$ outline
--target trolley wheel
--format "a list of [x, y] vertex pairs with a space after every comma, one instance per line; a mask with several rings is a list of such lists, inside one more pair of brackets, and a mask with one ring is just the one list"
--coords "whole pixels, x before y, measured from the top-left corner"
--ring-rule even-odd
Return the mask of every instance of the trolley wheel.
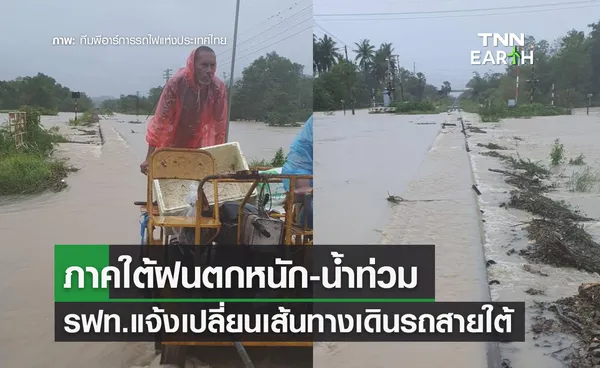
[[160, 363], [163, 364], [169, 364], [178, 366], [182, 368], [185, 368], [185, 364], [187, 356], [188, 346], [164, 345], [162, 351]]

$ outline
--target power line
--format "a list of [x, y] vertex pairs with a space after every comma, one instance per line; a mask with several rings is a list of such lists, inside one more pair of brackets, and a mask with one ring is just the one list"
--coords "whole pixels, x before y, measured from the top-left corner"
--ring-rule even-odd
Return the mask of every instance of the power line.
[[[260, 52], [273, 46], [289, 39], [301, 33], [311, 29], [314, 28], [312, 24], [311, 26], [301, 30], [282, 39], [278, 41], [268, 45], [260, 49], [258, 49], [250, 53], [236, 58], [237, 59], [235, 60], [244, 58], [255, 54]], [[218, 66], [223, 66], [228, 65], [232, 62], [230, 61], [220, 65]]]
[[[302, 21], [286, 29], [280, 33], [276, 34], [275, 35], [263, 40], [262, 41], [259, 45], [276, 38], [280, 36], [284, 33], [293, 29], [299, 26], [308, 21], [312, 22], [312, 17], [310, 17], [310, 18], [302, 20]], [[246, 49], [245, 52], [250, 51], [250, 49]]]
[[587, 4], [594, 3], [598, 4], [598, 0], [588, 0], [586, 1], [564, 2], [530, 5], [525, 5], [505, 7], [484, 8], [466, 9], [453, 9], [449, 10], [427, 11], [405, 12], [368, 13], [357, 13], [335, 14], [314, 14], [314, 17], [336, 17], [359, 16], [378, 16], [401, 15], [411, 15], [434, 14], [462, 13], [467, 12], [491, 11], [502, 10], [531, 9], [558, 6], [570, 5]]
[[[285, 18], [279, 22], [270, 27], [256, 35], [247, 39], [237, 44], [239, 46], [248, 42], [262, 35], [266, 32], [274, 28], [283, 23], [288, 22], [292, 19], [300, 15], [308, 10], [312, 8], [312, 4], [308, 6], [295, 13], [289, 17]], [[266, 23], [270, 20], [275, 16], [280, 14], [283, 12], [280, 12], [275, 15], [271, 17], [266, 21], [261, 23], [256, 26], [250, 29], [256, 28]], [[232, 50], [231, 48], [219, 53], [217, 56], [220, 56]], [[292, 9], [294, 6], [287, 9], [288, 10]], [[296, 6], [300, 3], [296, 3], [295, 6]]]
[[326, 34], [330, 36], [332, 38], [336, 40], [345, 46], [348, 46], [348, 44], [347, 44], [337, 37], [323, 27], [319, 24], [315, 22], [314, 25], [319, 28]]
[[502, 12], [479, 14], [444, 15], [437, 16], [407, 17], [379, 18], [354, 18], [332, 19], [324, 19], [319, 21], [335, 22], [364, 21], [378, 21], [401, 20], [438, 19], [457, 18], [480, 17], [504, 15], [546, 12], [551, 12], [561, 10], [567, 10], [596, 7], [600, 6], [600, 4], [593, 5], [572, 7], [567, 7], [551, 9], [527, 10], [508, 12]]

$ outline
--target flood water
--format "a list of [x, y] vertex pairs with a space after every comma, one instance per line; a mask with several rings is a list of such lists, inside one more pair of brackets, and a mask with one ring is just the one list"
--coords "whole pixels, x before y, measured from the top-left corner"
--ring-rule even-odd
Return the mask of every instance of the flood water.
[[[79, 144], [62, 144], [57, 154], [70, 157], [72, 164], [82, 169], [66, 178], [69, 186], [65, 191], [24, 198], [5, 198], [0, 200], [0, 235], [4, 242], [0, 250], [0, 263], [3, 274], [0, 278], [0, 291], [4, 297], [0, 299], [0, 367], [11, 368], [63, 367], [68, 368], [117, 368], [146, 363], [153, 358], [151, 344], [123, 343], [54, 343], [53, 310], [53, 244], [137, 244], [140, 240], [139, 209], [133, 205], [134, 200], [145, 200], [145, 177], [139, 171], [139, 165], [145, 154], [144, 124], [128, 124], [135, 116], [118, 115], [108, 120], [100, 121], [106, 143], [102, 146]], [[232, 122], [229, 141], [239, 141], [246, 158], [271, 159], [278, 148], [283, 147], [286, 153], [299, 128], [271, 128], [259, 123]], [[74, 114], [61, 114], [57, 117], [43, 117], [44, 124], [63, 126]], [[0, 122], [7, 118], [0, 115]]]
[[[548, 277], [540, 277], [523, 271], [524, 259], [506, 254], [509, 248], [519, 249], [527, 245], [526, 234], [514, 224], [527, 220], [528, 214], [498, 208], [510, 189], [499, 175], [489, 172], [487, 168], [501, 168], [497, 160], [480, 155], [476, 143], [494, 142], [506, 146], [523, 157], [547, 162], [550, 146], [556, 137], [564, 143], [569, 159], [584, 153], [587, 163], [600, 168], [600, 149], [596, 138], [600, 133], [600, 118], [595, 110], [588, 116], [580, 110], [574, 116], [508, 120], [498, 124], [486, 124], [487, 134], [471, 134], [469, 140], [472, 153], [467, 155], [459, 126], [441, 129], [442, 122], [455, 123], [460, 115], [446, 114], [423, 116], [369, 115], [362, 109], [355, 114], [315, 115], [316, 242], [323, 244], [401, 244], [436, 244], [436, 299], [442, 301], [483, 301], [489, 298], [484, 259], [492, 259], [497, 263], [488, 269], [489, 278], [501, 282], [491, 287], [492, 299], [510, 301], [548, 301], [574, 294], [580, 282], [596, 280], [598, 276], [572, 270], [535, 265]], [[103, 146], [76, 144], [62, 144], [58, 154], [70, 156], [73, 164], [83, 170], [68, 177], [69, 188], [61, 193], [46, 194], [25, 199], [3, 199], [0, 205], [0, 233], [5, 241], [0, 250], [0, 261], [4, 275], [0, 280], [0, 289], [5, 297], [0, 300], [1, 330], [0, 367], [40, 367], [91, 368], [122, 367], [147, 364], [153, 357], [151, 344], [121, 343], [53, 343], [53, 317], [52, 246], [56, 243], [137, 243], [139, 239], [139, 210], [131, 203], [145, 197], [145, 177], [139, 174], [139, 163], [145, 155], [144, 124], [128, 124], [135, 116], [119, 115], [101, 122], [106, 142]], [[385, 368], [394, 366], [423, 367], [451, 366], [477, 368], [486, 367], [486, 347], [480, 343], [321, 343], [314, 350], [314, 367]], [[230, 141], [239, 141], [247, 159], [270, 159], [280, 146], [287, 151], [299, 128], [271, 128], [258, 123], [233, 122]], [[561, 363], [547, 354], [555, 348], [537, 347], [529, 334], [526, 343], [501, 344], [503, 357], [509, 357], [513, 367], [562, 367]], [[588, 216], [600, 218], [600, 199], [597, 192], [575, 195], [563, 188], [550, 196], [576, 203]], [[73, 115], [62, 114], [58, 117], [43, 118], [47, 125], [61, 125]], [[394, 206], [385, 200], [389, 193], [403, 197], [407, 201]], [[547, 295], [532, 297], [524, 292], [529, 287], [544, 290]], [[593, 235], [600, 236], [600, 225], [595, 222], [586, 226]], [[476, 199], [470, 187], [475, 180], [483, 194]], [[573, 169], [565, 166], [557, 169], [567, 177]], [[469, 121], [475, 122], [475, 116], [462, 114]]]
[[[440, 129], [440, 118], [436, 116], [407, 116], [383, 114], [368, 114], [367, 110], [357, 110], [355, 116], [338, 111], [333, 115], [316, 114], [314, 151], [315, 159], [315, 190], [317, 199], [315, 213], [315, 218], [318, 228], [315, 232], [315, 241], [320, 244], [368, 244], [379, 243], [382, 230], [393, 213], [386, 199], [389, 194], [401, 196], [415, 173], [420, 166]], [[416, 123], [435, 123], [420, 125]]]
[[[478, 211], [472, 189], [472, 176], [464, 140], [459, 127], [441, 128], [442, 123], [456, 123], [457, 116], [450, 114], [415, 116], [385, 115], [369, 115], [345, 116], [337, 114], [315, 120], [318, 130], [315, 153], [320, 163], [314, 167], [319, 197], [315, 213], [319, 230], [317, 236], [319, 242], [338, 243], [436, 244], [436, 301], [482, 301], [490, 299], [487, 288]], [[448, 366], [449, 361], [453, 367], [482, 368], [487, 364], [487, 346], [483, 343], [322, 343], [314, 349], [314, 366], [318, 368], [335, 367], [355, 368], [366, 367], [386, 368], [395, 366], [418, 367], [433, 367]], [[386, 201], [387, 191], [407, 201], [393, 206]], [[328, 233], [326, 228], [342, 228], [344, 232]]]
[[[518, 155], [523, 158], [549, 166], [549, 154], [555, 139], [559, 138], [565, 149], [567, 161], [583, 154], [586, 162], [595, 171], [600, 170], [600, 148], [596, 138], [600, 133], [600, 111], [594, 109], [587, 116], [585, 109], [579, 109], [571, 116], [540, 117], [528, 119], [508, 119], [496, 124], [480, 124], [487, 134], [471, 134], [470, 140], [472, 149], [471, 159], [475, 176], [482, 194], [479, 198], [480, 207], [484, 211], [485, 245], [486, 258], [497, 262], [488, 269], [490, 279], [498, 280], [499, 284], [490, 286], [492, 299], [504, 301], [525, 301], [528, 307], [533, 307], [534, 301], [549, 302], [577, 294], [577, 288], [581, 283], [598, 281], [598, 275], [567, 268], [558, 268], [541, 264], [532, 265], [534, 271], [539, 271], [547, 276], [526, 271], [523, 266], [527, 264], [526, 260], [516, 254], [506, 254], [511, 250], [519, 251], [529, 245], [526, 231], [519, 225], [530, 220], [532, 215], [522, 211], [500, 208], [500, 204], [508, 200], [508, 192], [514, 188], [504, 182], [504, 177], [487, 169], [502, 169], [502, 165], [497, 159], [480, 155], [486, 149], [477, 147], [477, 143], [485, 144], [493, 142], [509, 149], [502, 154]], [[513, 367], [536, 367], [559, 368], [564, 366], [562, 362], [552, 356], [552, 352], [567, 348], [571, 342], [563, 336], [546, 336], [536, 340], [528, 326], [526, 330], [526, 342], [520, 343], [500, 344], [502, 356], [511, 361]], [[548, 193], [549, 197], [556, 200], [564, 200], [577, 207], [586, 215], [593, 218], [600, 218], [600, 198], [597, 187], [586, 193], [573, 193], [568, 190], [567, 182], [574, 172], [583, 168], [564, 164], [553, 169], [557, 190]], [[600, 237], [600, 222], [585, 223], [585, 229], [598, 241]], [[528, 325], [538, 313], [530, 308], [526, 317]], [[541, 291], [545, 294], [532, 296], [525, 292], [531, 288]], [[477, 122], [477, 116], [465, 114], [465, 119]], [[563, 355], [570, 352], [565, 349]]]

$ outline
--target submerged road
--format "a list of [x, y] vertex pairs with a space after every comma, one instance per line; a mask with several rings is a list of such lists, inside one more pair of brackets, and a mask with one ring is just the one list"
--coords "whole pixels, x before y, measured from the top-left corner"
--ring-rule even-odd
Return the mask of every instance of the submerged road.
[[[443, 122], [456, 123], [457, 116], [448, 114], [421, 116], [376, 115], [327, 117], [324, 121], [328, 133], [319, 134], [315, 153], [320, 163], [315, 167], [318, 199], [315, 209], [317, 218], [316, 242], [337, 243], [432, 244], [436, 246], [435, 266], [436, 282], [436, 301], [487, 301], [489, 296], [482, 243], [481, 221], [474, 193], [471, 188], [473, 178], [464, 138], [460, 126], [447, 128], [437, 135]], [[468, 368], [496, 367], [492, 363], [500, 363], [497, 344], [478, 343], [368, 342], [319, 343], [314, 350], [314, 367], [383, 368], [402, 366], [418, 368], [446, 366]], [[409, 201], [393, 205], [386, 201], [387, 190]], [[323, 147], [328, 145], [327, 154], [322, 153]], [[322, 126], [318, 118], [314, 124]], [[375, 231], [380, 225], [383, 231]], [[432, 122], [436, 125], [421, 125]]]
[[[64, 192], [10, 199], [3, 198], [0, 202], [0, 235], [4, 242], [0, 250], [0, 292], [3, 296], [0, 300], [0, 368], [126, 368], [138, 364], [147, 364], [154, 356], [152, 343], [54, 343], [53, 270], [53, 244], [137, 244], [140, 240], [139, 209], [133, 205], [134, 200], [145, 200], [145, 177], [139, 171], [139, 165], [147, 149], [144, 137], [145, 124], [127, 124], [134, 116], [117, 115], [111, 119], [100, 121], [106, 143], [102, 146], [83, 144], [63, 144], [59, 150], [60, 154], [71, 158], [71, 163], [82, 170], [67, 177], [68, 188]], [[278, 148], [282, 147], [287, 151], [299, 128], [271, 128], [259, 123], [233, 122], [231, 129], [231, 139], [240, 141], [242, 149], [248, 159], [271, 159]], [[57, 117], [43, 117], [46, 126], [64, 126], [72, 114], [61, 114]]]
[[367, 110], [357, 110], [355, 117], [348, 111], [346, 116], [340, 110], [330, 117], [318, 113], [315, 117], [314, 149], [315, 163], [315, 241], [320, 244], [368, 244], [379, 243], [382, 229], [392, 215], [391, 207], [386, 200], [387, 194], [401, 195], [420, 166], [440, 130], [440, 125], [445, 120], [444, 115], [416, 115], [368, 114]]

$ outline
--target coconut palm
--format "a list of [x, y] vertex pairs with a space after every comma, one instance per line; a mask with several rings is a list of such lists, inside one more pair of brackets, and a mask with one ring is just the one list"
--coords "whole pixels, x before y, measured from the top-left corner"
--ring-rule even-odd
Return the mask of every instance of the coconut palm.
[[335, 41], [327, 35], [325, 35], [321, 38], [313, 37], [313, 70], [315, 70], [319, 73], [323, 73], [331, 70], [331, 69], [338, 61], [342, 59], [342, 55], [340, 53]]
[[364, 39], [359, 42], [355, 44], [357, 48], [353, 50], [356, 54], [355, 61], [357, 61], [363, 72], [368, 73], [369, 69], [373, 62], [375, 54], [375, 46], [371, 45], [369, 39]]

